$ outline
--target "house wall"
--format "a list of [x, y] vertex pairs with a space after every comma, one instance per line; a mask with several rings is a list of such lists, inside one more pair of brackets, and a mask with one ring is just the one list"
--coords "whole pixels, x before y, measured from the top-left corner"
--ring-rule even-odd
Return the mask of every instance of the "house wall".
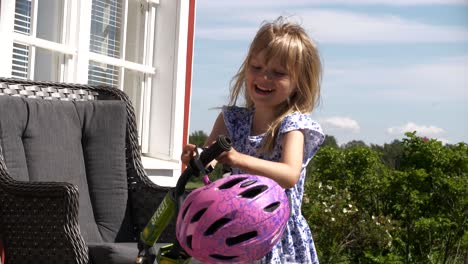
[[[139, 64], [123, 59], [98, 56], [90, 51], [90, 30], [76, 30], [82, 28], [87, 29], [91, 27], [91, 16], [92, 0], [63, 0], [60, 4], [52, 0], [31, 0], [40, 20], [29, 35], [15, 33], [13, 29], [15, 24], [15, 0], [1, 0], [0, 5], [0, 58], [3, 63], [0, 64], [0, 77], [11, 77], [13, 54], [13, 43], [19, 43], [31, 47], [29, 64], [54, 65], [54, 70], [37, 67], [29, 73], [30, 79], [36, 80], [37, 75], [42, 77], [38, 80], [89, 83], [89, 66], [93, 59], [98, 62], [113, 66], [126, 72], [130, 69], [136, 70], [137, 75], [120, 76], [118, 88], [130, 93], [132, 100], [139, 100], [135, 106], [139, 112], [138, 118], [144, 166], [151, 179], [159, 184], [174, 186], [183, 168], [179, 158], [182, 147], [188, 140], [193, 44], [193, 34], [195, 19], [195, 0], [137, 0], [141, 3], [152, 7], [154, 16], [148, 18], [147, 22], [154, 26], [154, 48], [145, 56], [151, 60]], [[60, 19], [61, 7], [70, 10], [65, 12], [69, 26], [66, 33], [61, 32]], [[145, 86], [140, 86], [138, 76], [142, 78], [141, 82]], [[37, 1], [42, 1], [38, 10]], [[133, 45], [139, 41], [128, 42]], [[50, 27], [54, 28], [51, 32]]]

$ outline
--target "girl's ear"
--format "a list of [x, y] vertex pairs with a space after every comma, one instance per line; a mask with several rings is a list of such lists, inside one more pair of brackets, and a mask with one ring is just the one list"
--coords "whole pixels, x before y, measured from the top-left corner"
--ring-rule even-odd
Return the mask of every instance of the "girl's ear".
[[297, 86], [296, 86], [291, 94], [288, 98], [288, 103], [289, 105], [292, 101], [292, 103], [296, 103], [297, 102], [297, 98], [299, 93], [298, 94], [298, 90]]
[[294, 98], [299, 93], [299, 89], [297, 85], [295, 84], [293, 84], [293, 88], [291, 93], [289, 97], [290, 97], [290, 99]]

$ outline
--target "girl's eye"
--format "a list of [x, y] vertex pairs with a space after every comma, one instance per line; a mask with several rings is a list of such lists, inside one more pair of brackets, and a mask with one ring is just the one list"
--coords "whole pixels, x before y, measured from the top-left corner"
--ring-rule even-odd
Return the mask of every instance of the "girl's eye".
[[276, 77], [285, 77], [287, 74], [285, 72], [279, 71], [273, 71], [273, 75]]
[[261, 67], [260, 66], [252, 65], [251, 64], [251, 69], [252, 71], [257, 72], [261, 70]]

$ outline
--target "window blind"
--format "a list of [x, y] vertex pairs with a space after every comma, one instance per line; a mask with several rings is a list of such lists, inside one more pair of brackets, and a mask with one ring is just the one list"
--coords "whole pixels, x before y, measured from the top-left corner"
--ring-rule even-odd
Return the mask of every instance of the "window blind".
[[[121, 31], [122, 9], [122, 2], [119, 0], [93, 0], [92, 3], [90, 44], [90, 51], [107, 56], [116, 58], [120, 58], [121, 54]], [[89, 84], [99, 84], [118, 85], [119, 73], [117, 68], [113, 66], [98, 63], [90, 62], [88, 72]]]
[[91, 60], [88, 69], [88, 83], [94, 85], [103, 85], [118, 86], [119, 75], [119, 71], [118, 67], [112, 65], [94, 62]]
[[[29, 59], [29, 47], [30, 46], [14, 42], [13, 45], [12, 73], [13, 78], [14, 77], [23, 79], [27, 79], [28, 75]], [[15, 7], [14, 28], [14, 32], [27, 35], [30, 35], [31, 31], [31, 0], [16, 0]]]

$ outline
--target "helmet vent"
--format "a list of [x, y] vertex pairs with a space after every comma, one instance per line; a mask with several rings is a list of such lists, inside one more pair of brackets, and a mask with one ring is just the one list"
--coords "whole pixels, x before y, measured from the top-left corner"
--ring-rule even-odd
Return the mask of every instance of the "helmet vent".
[[183, 212], [182, 217], [182, 219], [185, 219], [185, 217], [187, 213], [187, 212], [190, 207], [192, 203], [189, 203], [189, 205], [187, 205]]
[[269, 205], [264, 208], [264, 211], [269, 212], [270, 212], [270, 213], [275, 211], [280, 205], [280, 202], [275, 202]]
[[247, 178], [245, 177], [238, 177], [240, 178], [235, 178], [229, 181], [228, 181], [217, 188], [222, 189], [228, 189], [232, 187], [240, 182], [244, 181]]
[[213, 254], [209, 256], [211, 257], [218, 260], [231, 260], [235, 258], [237, 258], [237, 256], [226, 256], [217, 254]]
[[204, 233], [205, 236], [213, 235], [216, 232], [222, 227], [231, 221], [231, 219], [227, 218], [220, 218], [220, 219], [214, 222]]
[[244, 188], [245, 187], [249, 186], [257, 182], [257, 180], [250, 180], [248, 181], [247, 181], [241, 184], [240, 187]]
[[192, 235], [188, 236], [187, 235], [186, 242], [187, 246], [191, 249], [192, 249]]
[[245, 191], [238, 195], [241, 196], [243, 198], [253, 198], [260, 194], [261, 193], [268, 189], [268, 186], [264, 185], [260, 185], [253, 187]]
[[191, 222], [192, 223], [194, 223], [200, 220], [200, 219], [203, 215], [206, 212], [207, 208], [203, 208], [205, 209], [202, 209], [199, 211], [192, 217]]
[[226, 244], [229, 246], [233, 246], [241, 243], [251, 239], [257, 237], [257, 231], [250, 231], [252, 232], [248, 232], [235, 237], [227, 238], [226, 240]]

